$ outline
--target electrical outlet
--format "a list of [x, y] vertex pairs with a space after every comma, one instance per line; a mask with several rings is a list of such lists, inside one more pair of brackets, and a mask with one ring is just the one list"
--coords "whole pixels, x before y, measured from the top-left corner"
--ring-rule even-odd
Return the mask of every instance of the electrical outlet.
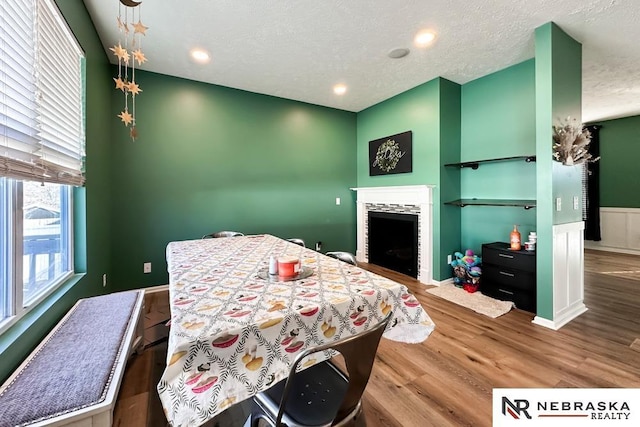
[[317, 241], [315, 245], [315, 249], [318, 253], [319, 252], [322, 250], [322, 243], [323, 242], [319, 241], [318, 242]]
[[447, 263], [450, 265], [452, 262], [452, 255], [450, 254], [448, 255], [447, 256]]
[[556, 211], [561, 211], [561, 198], [559, 197], [557, 198], [556, 199]]
[[145, 262], [143, 266], [143, 272], [146, 273], [150, 273], [151, 271], [151, 262]]
[[336, 197], [336, 205], [340, 205], [341, 204], [341, 200], [340, 197]]
[[579, 198], [578, 196], [574, 196], [573, 199], [573, 208], [574, 210], [578, 210], [579, 208]]
[[107, 273], [103, 274], [102, 279], [102, 283], [103, 287], [106, 287], [107, 285], [107, 274], [105, 274]]

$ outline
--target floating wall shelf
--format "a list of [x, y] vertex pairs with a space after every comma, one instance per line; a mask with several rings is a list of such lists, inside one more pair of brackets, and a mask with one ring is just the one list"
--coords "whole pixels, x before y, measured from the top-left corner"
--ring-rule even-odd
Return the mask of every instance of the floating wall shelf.
[[524, 160], [526, 162], [536, 162], [536, 158], [535, 154], [530, 156], [519, 156], [489, 159], [456, 163], [445, 164], [445, 166], [450, 167], [466, 168], [469, 167], [473, 169], [478, 169], [479, 165], [485, 163], [490, 163], [508, 161]]
[[495, 206], [518, 207], [522, 207], [527, 210], [536, 207], [536, 200], [508, 199], [479, 199], [474, 198], [470, 199], [460, 199], [452, 201], [446, 202], [444, 204], [457, 206], [461, 207], [470, 206]]

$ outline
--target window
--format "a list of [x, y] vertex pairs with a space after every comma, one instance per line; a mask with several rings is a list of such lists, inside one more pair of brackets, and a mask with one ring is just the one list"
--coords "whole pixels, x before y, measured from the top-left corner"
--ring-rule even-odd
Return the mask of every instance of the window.
[[83, 53], [53, 0], [15, 0], [0, 3], [0, 331], [18, 319], [73, 274], [73, 245], [72, 186], [84, 185], [84, 114]]
[[27, 306], [52, 287], [56, 282], [72, 273], [71, 257], [70, 208], [70, 185], [50, 184], [43, 185], [33, 182], [24, 182], [22, 186], [23, 202], [22, 212], [23, 260], [22, 270], [23, 296], [23, 303]]

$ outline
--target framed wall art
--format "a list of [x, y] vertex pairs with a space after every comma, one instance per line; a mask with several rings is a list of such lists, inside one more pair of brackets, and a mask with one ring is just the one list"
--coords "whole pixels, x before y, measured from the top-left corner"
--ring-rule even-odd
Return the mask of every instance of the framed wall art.
[[370, 141], [369, 144], [369, 175], [371, 176], [404, 173], [412, 172], [412, 131], [408, 131], [398, 134]]

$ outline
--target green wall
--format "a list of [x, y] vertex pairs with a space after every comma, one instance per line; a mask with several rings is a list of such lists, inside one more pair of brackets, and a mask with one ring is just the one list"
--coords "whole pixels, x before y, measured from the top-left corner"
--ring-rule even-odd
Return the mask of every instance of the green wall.
[[[358, 113], [357, 122], [357, 187], [370, 187], [412, 185], [435, 185], [433, 192], [433, 275], [435, 280], [450, 277], [450, 269], [442, 269], [446, 264], [446, 254], [444, 265], [442, 260], [440, 241], [459, 241], [459, 234], [450, 237], [447, 233], [455, 233], [459, 226], [455, 221], [447, 221], [444, 235], [441, 226], [441, 188], [440, 184], [441, 174], [441, 146], [445, 143], [457, 145], [459, 139], [455, 115], [444, 117], [443, 110], [455, 111], [459, 101], [456, 85], [441, 78], [437, 78], [373, 106]], [[370, 141], [403, 132], [412, 130], [412, 172], [400, 174], [369, 176], [368, 153]], [[443, 128], [447, 138], [453, 138], [444, 142]]]
[[[468, 161], [519, 156], [534, 155], [536, 139], [535, 126], [535, 61], [532, 59], [462, 85], [461, 161]], [[536, 199], [536, 162], [515, 161], [481, 164], [477, 171], [466, 167], [461, 172], [461, 197], [484, 199]], [[508, 242], [513, 225], [517, 224], [523, 239], [532, 231], [536, 230], [535, 209], [526, 210], [516, 207], [468, 206], [461, 209], [462, 245], [458, 250], [472, 249], [480, 255], [482, 243], [498, 241]]]
[[607, 207], [634, 208], [640, 207], [640, 191], [630, 191], [630, 183], [637, 182], [640, 175], [637, 165], [637, 160], [640, 156], [640, 116], [631, 117], [605, 121], [598, 123], [603, 126], [600, 130], [600, 152], [601, 158], [599, 162], [600, 174], [600, 206]]
[[[553, 272], [553, 225], [572, 222], [581, 221], [581, 211], [572, 209], [572, 196], [581, 196], [581, 174], [579, 166], [565, 166], [552, 160], [552, 126], [559, 123], [562, 118], [571, 117], [581, 123], [581, 45], [574, 40], [553, 23], [548, 23], [536, 29], [535, 35], [536, 51], [536, 125], [537, 185], [537, 294], [537, 315], [543, 318], [553, 321], [553, 291], [554, 287]], [[562, 210], [556, 211], [556, 197], [561, 199]]]
[[[136, 79], [143, 91], [136, 100], [138, 139], [133, 143], [127, 131], [116, 116], [123, 107], [122, 95], [113, 90], [113, 111], [111, 123], [114, 128], [113, 168], [111, 177], [112, 199], [111, 218], [113, 281], [119, 289], [142, 287], [167, 283], [165, 248], [170, 241], [199, 238], [205, 234], [221, 230], [237, 230], [246, 234], [269, 233], [285, 238], [300, 237], [311, 247], [318, 241], [323, 241], [322, 251], [339, 250], [355, 251], [355, 201], [350, 188], [356, 185], [356, 114], [147, 72], [137, 72]], [[152, 274], [143, 274], [143, 262], [152, 262]], [[341, 198], [341, 205], [336, 205], [336, 197]]]
[[448, 279], [452, 274], [451, 266], [447, 263], [447, 255], [460, 250], [460, 243], [462, 238], [461, 221], [462, 210], [457, 206], [445, 205], [444, 201], [460, 199], [461, 190], [461, 174], [458, 168], [447, 167], [443, 165], [460, 162], [461, 153], [461, 86], [448, 80], [440, 79], [440, 86], [440, 181], [440, 202], [438, 208], [433, 210], [438, 212], [438, 223], [434, 222], [434, 251], [440, 255], [433, 260], [434, 269], [439, 269], [439, 280]]
[[[551, 259], [551, 229], [554, 224], [575, 220], [573, 212], [554, 213], [554, 197], [569, 198], [576, 189], [575, 169], [551, 162], [551, 127], [556, 117], [579, 117], [580, 58], [579, 45], [551, 23], [536, 29], [536, 58], [461, 86], [439, 77], [356, 114], [147, 72], [137, 71], [137, 81], [143, 91], [137, 99], [138, 138], [134, 143], [116, 115], [122, 110], [123, 96], [113, 88], [114, 73], [81, 0], [59, 1], [64, 14], [86, 53], [87, 111], [87, 187], [76, 190], [76, 270], [81, 273], [0, 337], [0, 380], [4, 380], [78, 297], [167, 283], [165, 248], [169, 241], [200, 238], [205, 233], [226, 229], [304, 238], [309, 247], [322, 240], [324, 250], [355, 250], [355, 195], [349, 187], [433, 184], [434, 188], [433, 221], [433, 278], [440, 281], [452, 276], [445, 255], [470, 247], [479, 252], [482, 241], [507, 240], [512, 224], [520, 224], [523, 237], [532, 229], [538, 230], [538, 314], [545, 318], [552, 313], [553, 273]], [[640, 206], [640, 201], [618, 189], [630, 173], [639, 118], [605, 122], [602, 133], [603, 206]], [[371, 177], [368, 173], [368, 142], [408, 130], [413, 131], [413, 173]], [[460, 197], [537, 199], [537, 209], [485, 207], [457, 208], [443, 203]], [[532, 154], [538, 157], [537, 164], [515, 163], [483, 165], [476, 171], [444, 167], [445, 163]], [[142, 274], [143, 262], [153, 262], [152, 274]], [[102, 274], [108, 274], [108, 287], [102, 288]]]
[[[437, 184], [439, 177], [440, 108], [439, 104], [440, 90], [440, 79], [435, 79], [373, 106], [358, 113], [357, 128], [357, 187], [363, 187]], [[369, 176], [368, 153], [370, 141], [399, 133], [412, 130], [412, 172], [408, 173], [373, 176]]]
[[0, 383], [4, 381], [52, 327], [79, 298], [102, 293], [102, 274], [110, 272], [110, 247], [109, 212], [111, 208], [108, 174], [111, 168], [110, 157], [111, 112], [110, 95], [112, 82], [107, 58], [82, 0], [57, 1], [64, 16], [86, 54], [86, 140], [87, 144], [86, 187], [75, 191], [74, 206], [75, 223], [74, 234], [76, 271], [85, 274], [78, 274], [0, 336]]

